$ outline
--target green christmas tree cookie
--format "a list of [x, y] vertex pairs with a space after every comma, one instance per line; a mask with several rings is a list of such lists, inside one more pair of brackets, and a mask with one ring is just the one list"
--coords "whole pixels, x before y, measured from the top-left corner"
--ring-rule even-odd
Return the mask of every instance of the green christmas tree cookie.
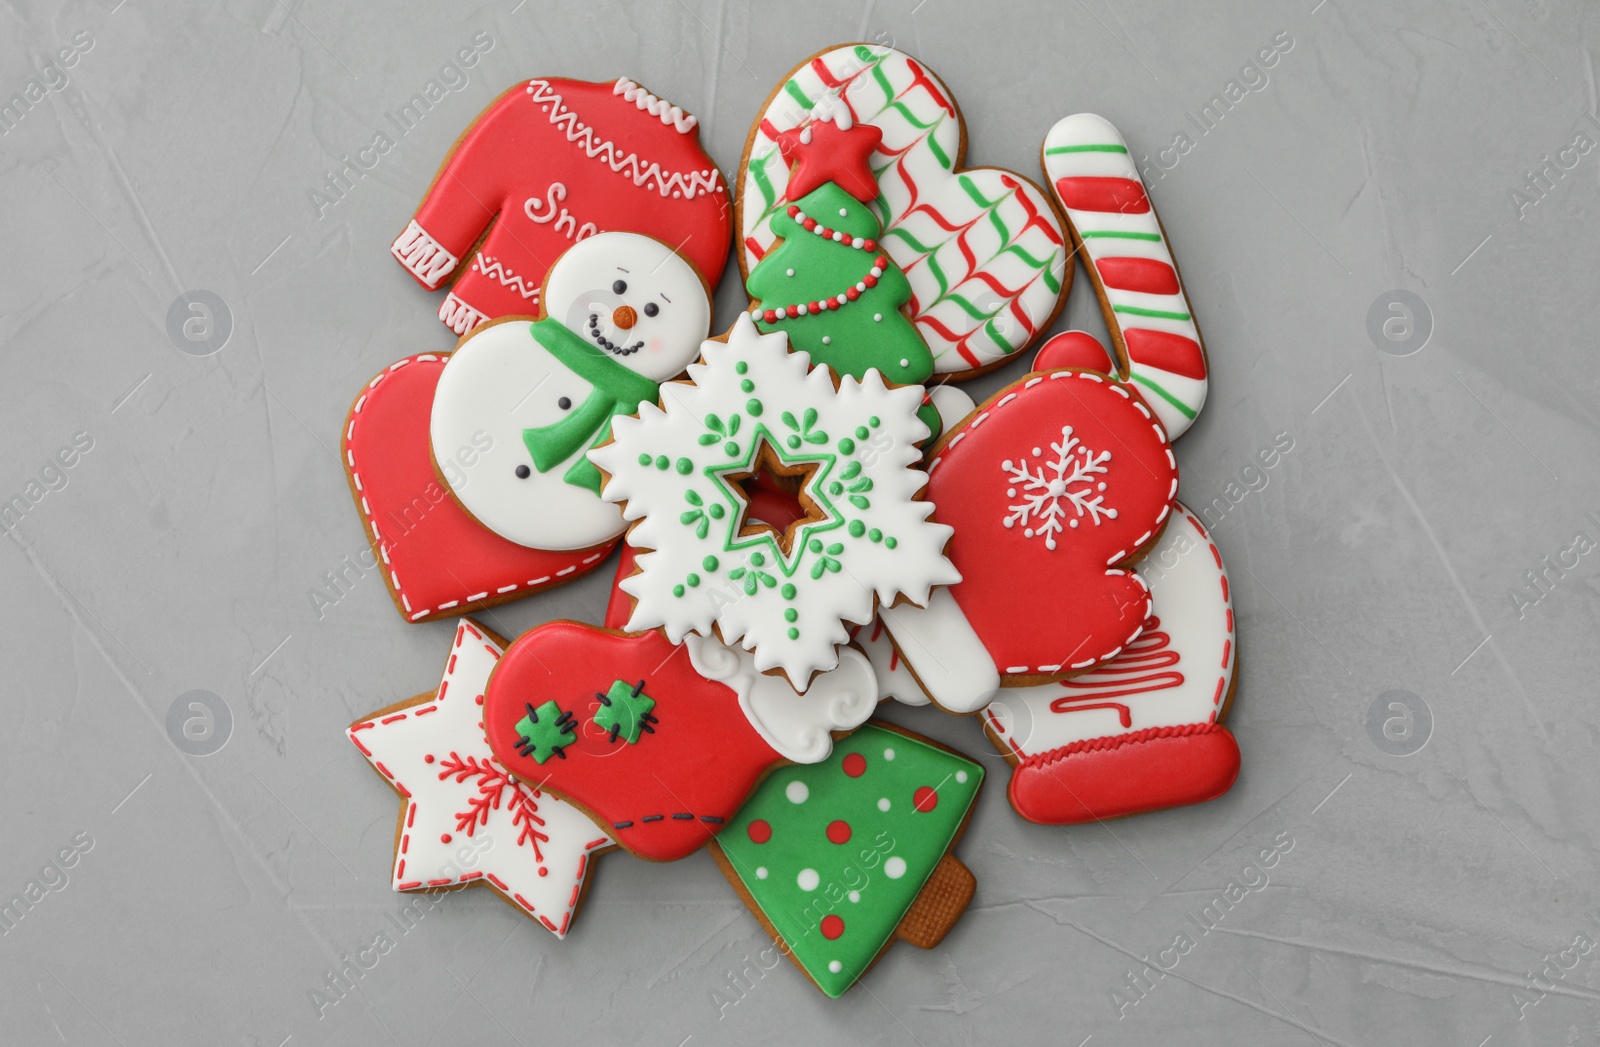
[[847, 991], [897, 936], [925, 948], [936, 945], [968, 905], [975, 885], [970, 872], [947, 853], [961, 834], [985, 772], [977, 763], [915, 735], [873, 721], [835, 744], [831, 758], [819, 764], [784, 767], [768, 777], [712, 845], [717, 862], [777, 943], [830, 998]]
[[[788, 207], [771, 217], [771, 229], [780, 240], [750, 271], [746, 288], [753, 300], [749, 313], [763, 332], [786, 332], [792, 350], [808, 352], [814, 364], [826, 364], [837, 374], [860, 378], [875, 367], [888, 382], [899, 385], [924, 385], [933, 375], [933, 357], [918, 329], [901, 310], [911, 299], [910, 281], [877, 241], [882, 227], [868, 204], [878, 197], [878, 186], [868, 161], [883, 133], [869, 124], [854, 124], [845, 108], [779, 137], [783, 156], [795, 165], [788, 187]], [[927, 405], [921, 415], [937, 436], [937, 412]]]

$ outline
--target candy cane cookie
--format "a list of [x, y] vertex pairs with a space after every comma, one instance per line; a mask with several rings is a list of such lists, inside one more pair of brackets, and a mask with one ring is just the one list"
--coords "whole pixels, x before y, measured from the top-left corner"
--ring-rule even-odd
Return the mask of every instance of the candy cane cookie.
[[1060, 119], [1045, 137], [1041, 161], [1050, 186], [1067, 215], [1069, 233], [1083, 254], [1112, 340], [1119, 377], [1134, 384], [1149, 403], [1173, 440], [1188, 430], [1204, 404], [1208, 383], [1208, 358], [1164, 230], [1122, 136], [1111, 123], [1098, 115], [1083, 113]]

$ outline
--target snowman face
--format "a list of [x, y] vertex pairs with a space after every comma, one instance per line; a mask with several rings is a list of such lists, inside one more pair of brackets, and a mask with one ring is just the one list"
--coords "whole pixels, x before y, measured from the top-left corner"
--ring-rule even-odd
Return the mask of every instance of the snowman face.
[[625, 232], [603, 232], [580, 241], [557, 260], [548, 274], [542, 299], [545, 312], [628, 368], [659, 383], [677, 375], [696, 358], [711, 326], [711, 303], [697, 270], [668, 246], [647, 236]]
[[545, 472], [535, 469], [522, 430], [548, 426], [575, 412], [593, 390], [588, 382], [565, 367], [537, 342], [527, 321], [513, 320], [478, 329], [450, 356], [435, 391], [430, 420], [430, 441], [437, 472], [457, 501], [484, 526], [517, 544], [547, 550], [583, 549], [603, 542], [620, 533], [624, 526], [619, 509], [583, 487], [567, 483], [562, 476], [582, 451]]

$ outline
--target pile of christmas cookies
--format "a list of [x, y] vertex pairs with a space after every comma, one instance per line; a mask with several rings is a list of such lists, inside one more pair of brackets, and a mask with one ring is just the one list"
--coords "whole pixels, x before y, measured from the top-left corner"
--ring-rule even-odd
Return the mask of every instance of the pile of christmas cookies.
[[[1206, 355], [1163, 230], [1122, 137], [1097, 115], [1066, 116], [1047, 132], [1041, 154], [1050, 192], [1007, 169], [963, 167], [966, 133], [952, 93], [928, 67], [892, 47], [847, 44], [806, 59], [777, 86], [754, 123], [732, 187], [700, 145], [695, 118], [634, 83], [533, 79], [503, 94], [459, 139], [391, 253], [430, 291], [449, 285], [438, 316], [461, 337], [454, 351], [400, 359], [362, 389], [347, 417], [342, 448], [353, 496], [398, 611], [406, 622], [459, 619], [438, 688], [365, 716], [347, 735], [401, 798], [392, 886], [424, 892], [483, 882], [560, 938], [573, 927], [595, 855], [614, 849], [666, 863], [708, 847], [732, 887], [789, 958], [829, 997], [847, 991], [898, 937], [926, 949], [939, 944], [973, 898], [977, 880], [954, 853], [986, 774], [979, 761], [872, 716], [888, 699], [971, 718], [1012, 767], [1007, 796], [1021, 818], [1065, 826], [1210, 800], [1233, 785], [1240, 755], [1224, 721], [1237, 662], [1227, 577], [1216, 545], [1180, 502], [1172, 443], [1191, 425], [1207, 394]], [[511, 639], [463, 615], [539, 593], [611, 563], [616, 578], [603, 622], [551, 621]], [[1079, 331], [1047, 340], [1028, 369], [1016, 360], [1053, 324], [1070, 289], [1074, 256], [1082, 256], [1110, 332], [1110, 347]], [[715, 336], [711, 297], [733, 247], [750, 305]], [[1016, 379], [980, 405], [950, 384], [1004, 366]]]

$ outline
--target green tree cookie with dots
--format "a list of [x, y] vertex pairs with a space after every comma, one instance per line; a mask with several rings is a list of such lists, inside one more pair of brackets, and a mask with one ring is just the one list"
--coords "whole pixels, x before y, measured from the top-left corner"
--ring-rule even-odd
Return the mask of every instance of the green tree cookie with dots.
[[830, 998], [844, 994], [896, 935], [903, 919], [962, 830], [985, 774], [979, 764], [915, 736], [870, 723], [835, 744], [831, 756], [821, 763], [780, 768], [766, 779], [715, 842], [723, 869], [787, 945], [790, 956]]

